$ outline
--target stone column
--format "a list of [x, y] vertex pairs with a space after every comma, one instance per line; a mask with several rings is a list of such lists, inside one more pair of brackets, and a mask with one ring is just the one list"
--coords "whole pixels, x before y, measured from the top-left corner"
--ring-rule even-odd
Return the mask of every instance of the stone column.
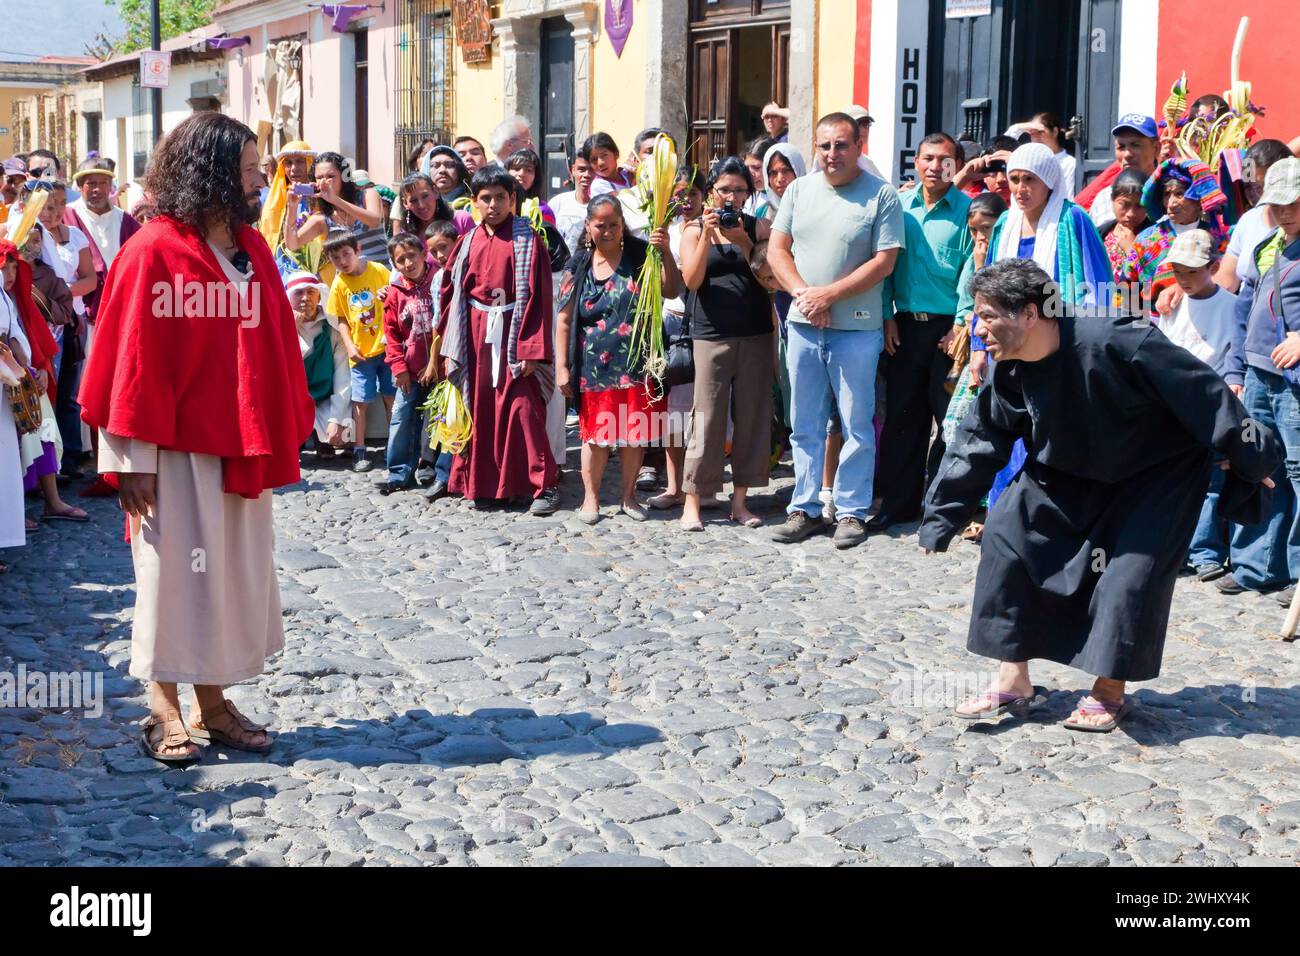
[[540, 124], [540, 106], [539, 101], [540, 21], [533, 17], [504, 17], [492, 22], [494, 34], [500, 38], [500, 54], [503, 66], [503, 113], [501, 117], [492, 118], [489, 125], [493, 127], [507, 116], [518, 114], [525, 117], [536, 134]]
[[686, 109], [687, 75], [690, 65], [688, 30], [689, 0], [661, 0], [657, 3], [645, 4], [638, 7], [637, 16], [644, 16], [644, 22], [638, 22], [636, 27], [645, 29], [646, 49], [645, 125], [663, 128], [676, 136], [680, 150], [685, 151], [688, 145], [687, 113]]
[[597, 38], [596, 29], [596, 9], [594, 3], [584, 2], [575, 6], [571, 5], [564, 8], [564, 15], [572, 27], [574, 44], [574, 94], [573, 112], [574, 118], [573, 147], [575, 151], [592, 132], [591, 123], [593, 90], [592, 53]]
[[816, 107], [815, 85], [816, 71], [816, 0], [791, 0], [791, 28], [789, 70], [789, 103], [785, 104], [790, 110], [788, 141], [807, 158], [811, 159]]

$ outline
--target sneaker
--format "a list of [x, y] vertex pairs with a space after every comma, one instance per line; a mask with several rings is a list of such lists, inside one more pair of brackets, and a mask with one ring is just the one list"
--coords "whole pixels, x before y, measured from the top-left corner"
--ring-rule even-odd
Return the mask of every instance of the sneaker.
[[828, 526], [836, 524], [836, 509], [833, 500], [833, 491], [829, 488], [823, 488], [819, 494], [819, 500], [823, 507], [821, 519], [824, 524]]
[[866, 531], [864, 521], [854, 517], [845, 517], [838, 521], [833, 538], [833, 543], [836, 548], [841, 550], [853, 547], [861, 543], [866, 537]]
[[351, 467], [353, 472], [360, 473], [364, 473], [370, 471], [373, 466], [372, 462], [362, 454], [354, 457], [354, 461]]
[[636, 488], [642, 490], [654, 490], [658, 485], [658, 475], [655, 467], [651, 466], [644, 466], [639, 469], [635, 485]]
[[1221, 577], [1229, 572], [1227, 568], [1224, 564], [1205, 563], [1195, 567], [1194, 572], [1199, 580], [1203, 582], [1209, 582]]
[[788, 515], [786, 521], [772, 533], [772, 540], [779, 543], [794, 543], [802, 540], [822, 530], [822, 526], [817, 520], [808, 516], [806, 512], [796, 510]]
[[548, 516], [553, 514], [558, 510], [560, 498], [559, 487], [547, 488], [533, 500], [529, 508], [529, 514], [535, 516]]
[[427, 487], [433, 484], [436, 480], [436, 474], [434, 468], [426, 464], [422, 464], [415, 470], [415, 480], [418, 485], [422, 487]]

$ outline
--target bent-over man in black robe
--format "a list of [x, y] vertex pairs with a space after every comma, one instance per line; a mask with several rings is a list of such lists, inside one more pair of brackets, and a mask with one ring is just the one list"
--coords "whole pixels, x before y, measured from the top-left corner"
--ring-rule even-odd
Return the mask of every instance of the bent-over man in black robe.
[[1129, 709], [1123, 684], [1158, 677], [1173, 591], [1204, 499], [1212, 466], [1228, 467], [1230, 520], [1251, 524], [1283, 452], [1273, 432], [1256, 424], [1217, 373], [1145, 322], [1059, 314], [1051, 278], [1030, 260], [1004, 260], [977, 273], [971, 285], [977, 315], [997, 368], [962, 423], [927, 494], [919, 542], [929, 551], [942, 551], [973, 516], [997, 472], [1008, 462], [1016, 439], [1025, 441], [1025, 466], [987, 516], [967, 641], [970, 651], [1002, 661], [998, 687], [957, 707], [958, 717], [981, 717], [1026, 707], [1035, 696], [1027, 662], [1042, 657], [1098, 676], [1066, 725], [1080, 730], [1112, 730]]

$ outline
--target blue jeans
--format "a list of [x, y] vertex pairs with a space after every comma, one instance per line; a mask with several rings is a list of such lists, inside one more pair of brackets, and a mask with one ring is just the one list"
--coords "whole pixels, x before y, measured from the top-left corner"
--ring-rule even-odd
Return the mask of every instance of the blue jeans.
[[1208, 564], [1221, 565], [1227, 563], [1229, 550], [1226, 521], [1216, 513], [1226, 474], [1217, 461], [1212, 464], [1209, 486], [1189, 549], [1188, 560], [1194, 569]]
[[853, 517], [864, 521], [872, 501], [876, 450], [873, 420], [877, 363], [883, 348], [883, 331], [818, 329], [805, 322], [788, 322], [787, 364], [791, 386], [791, 441], [796, 482], [789, 512], [802, 511], [812, 517], [820, 517], [823, 506], [819, 500], [828, 422], [834, 400], [843, 427], [844, 439], [833, 489], [833, 498], [838, 518]]
[[1283, 587], [1295, 579], [1300, 569], [1300, 525], [1296, 505], [1300, 489], [1300, 389], [1287, 383], [1283, 377], [1248, 366], [1245, 377], [1244, 404], [1251, 419], [1272, 430], [1280, 437], [1285, 447], [1285, 459], [1272, 476], [1275, 484], [1272, 494], [1272, 512], [1265, 522], [1251, 526], [1234, 526], [1230, 555], [1234, 579], [1249, 589], [1265, 591]]
[[406, 484], [411, 482], [422, 451], [426, 444], [424, 437], [424, 416], [419, 410], [427, 399], [430, 388], [412, 380], [410, 393], [405, 393], [399, 388], [395, 396], [390, 420], [386, 459], [388, 470], [388, 480], [393, 483]]

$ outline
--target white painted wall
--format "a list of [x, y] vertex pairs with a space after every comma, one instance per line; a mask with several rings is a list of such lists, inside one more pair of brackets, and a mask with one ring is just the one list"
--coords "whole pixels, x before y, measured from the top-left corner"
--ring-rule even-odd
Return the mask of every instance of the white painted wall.
[[1156, 117], [1157, 61], [1156, 57], [1160, 0], [1122, 0], [1120, 32], [1120, 81], [1116, 117], [1132, 112]]

